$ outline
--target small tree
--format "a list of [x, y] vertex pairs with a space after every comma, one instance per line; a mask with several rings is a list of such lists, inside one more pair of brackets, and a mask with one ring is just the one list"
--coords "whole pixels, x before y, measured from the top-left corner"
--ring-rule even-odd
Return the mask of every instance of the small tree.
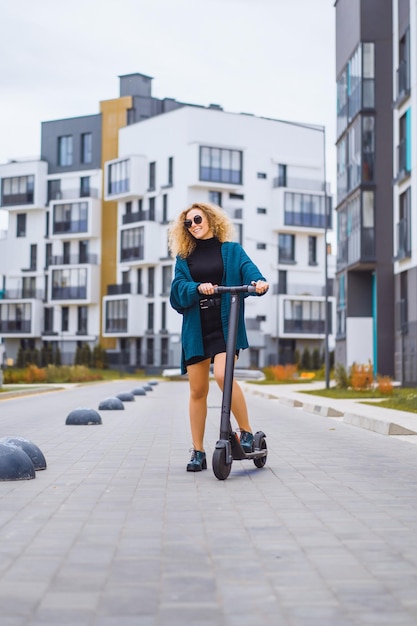
[[312, 369], [315, 370], [319, 370], [321, 366], [321, 360], [319, 348], [315, 347], [312, 353]]
[[310, 350], [306, 347], [305, 347], [302, 354], [301, 365], [302, 369], [307, 370], [311, 370], [312, 368], [312, 362]]
[[349, 376], [345, 367], [342, 363], [337, 363], [335, 367], [334, 373], [334, 377], [336, 382], [336, 387], [340, 389], [347, 389], [350, 385], [350, 381]]

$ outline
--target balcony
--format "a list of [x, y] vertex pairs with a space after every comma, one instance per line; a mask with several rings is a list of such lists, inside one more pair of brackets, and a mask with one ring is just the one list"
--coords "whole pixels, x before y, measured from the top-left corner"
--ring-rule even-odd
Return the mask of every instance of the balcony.
[[131, 289], [131, 283], [124, 283], [120, 284], [116, 284], [108, 285], [107, 288], [107, 295], [116, 295], [129, 294], [132, 292]]
[[375, 229], [372, 227], [360, 229], [351, 233], [348, 239], [338, 240], [337, 251], [337, 270], [339, 271], [345, 267], [362, 263], [367, 264], [375, 262]]
[[87, 264], [96, 265], [98, 264], [98, 254], [89, 254], [71, 255], [54, 255], [48, 259], [48, 266], [73, 265]]
[[73, 220], [57, 221], [53, 222], [53, 235], [62, 234], [87, 233], [88, 229], [88, 219], [83, 219], [81, 220]]
[[399, 107], [407, 98], [410, 94], [410, 73], [409, 64], [404, 58], [400, 63], [396, 71], [396, 77], [397, 95], [394, 104], [395, 107]]
[[401, 260], [411, 257], [411, 229], [410, 220], [404, 218], [397, 223], [397, 252], [394, 260]]
[[394, 182], [398, 183], [402, 181], [410, 175], [411, 170], [410, 163], [409, 146], [406, 138], [403, 138], [397, 147], [397, 174]]
[[31, 320], [0, 320], [0, 334], [31, 334]]
[[325, 185], [324, 181], [303, 178], [283, 176], [279, 176], [273, 179], [273, 188], [277, 188], [282, 187], [291, 189], [295, 189], [318, 192], [319, 191], [323, 192], [325, 189]]
[[0, 290], [0, 299], [11, 300], [31, 299], [44, 300], [44, 291], [39, 289], [25, 288], [21, 288], [19, 289], [12, 289]]
[[21, 205], [34, 204], [34, 190], [26, 193], [20, 193], [7, 195], [3, 194], [2, 199], [2, 206], [4, 207]]
[[144, 259], [144, 246], [136, 246], [131, 248], [122, 248], [120, 252], [120, 262], [133, 261], [140, 261]]
[[76, 189], [50, 190], [48, 196], [48, 203], [52, 201], [61, 200], [75, 200], [83, 198], [99, 198], [99, 192], [97, 188], [83, 189], [78, 188]]
[[87, 299], [87, 288], [78, 286], [70, 286], [66, 287], [52, 287], [52, 300], [72, 300]]
[[298, 319], [284, 319], [284, 332], [291, 334], [323, 334], [325, 331], [325, 320]]
[[129, 213], [122, 216], [122, 225], [130, 224], [143, 221], [155, 221], [155, 211], [139, 211], [141, 212]]

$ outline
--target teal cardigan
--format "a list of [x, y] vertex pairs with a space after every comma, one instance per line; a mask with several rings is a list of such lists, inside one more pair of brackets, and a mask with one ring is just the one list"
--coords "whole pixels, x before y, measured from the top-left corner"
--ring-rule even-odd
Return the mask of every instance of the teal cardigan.
[[[171, 285], [170, 302], [172, 307], [183, 316], [181, 339], [182, 346], [181, 373], [186, 374], [185, 361], [196, 356], [203, 356], [204, 352], [199, 304], [200, 296], [197, 289], [200, 283], [193, 281], [188, 267], [187, 260], [177, 256], [176, 260], [174, 278]], [[245, 285], [258, 280], [265, 280], [257, 267], [251, 260], [243, 249], [241, 245], [235, 242], [224, 242], [221, 247], [224, 269], [222, 282], [223, 286]], [[236, 345], [237, 350], [244, 349], [249, 346], [244, 321], [244, 299], [240, 297], [240, 306]], [[224, 336], [227, 343], [229, 313], [230, 309], [230, 294], [222, 294], [221, 315]]]

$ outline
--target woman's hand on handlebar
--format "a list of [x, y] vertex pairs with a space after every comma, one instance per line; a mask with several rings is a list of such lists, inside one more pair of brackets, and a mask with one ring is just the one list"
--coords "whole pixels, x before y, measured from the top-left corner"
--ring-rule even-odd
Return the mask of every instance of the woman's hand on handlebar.
[[215, 292], [215, 288], [218, 286], [211, 283], [202, 283], [197, 287], [198, 292], [202, 295], [213, 295]]
[[256, 287], [256, 292], [258, 295], [262, 295], [266, 293], [269, 289], [269, 285], [266, 281], [260, 280], [257, 281], [252, 281], [251, 284]]

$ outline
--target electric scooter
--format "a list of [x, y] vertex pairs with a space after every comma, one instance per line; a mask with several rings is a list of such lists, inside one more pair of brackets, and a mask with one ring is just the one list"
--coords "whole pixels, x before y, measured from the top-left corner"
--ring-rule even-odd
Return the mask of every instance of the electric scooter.
[[236, 341], [238, 324], [240, 293], [256, 293], [256, 286], [249, 285], [227, 287], [223, 286], [214, 287], [217, 294], [230, 293], [231, 301], [228, 326], [228, 335], [226, 349], [226, 360], [223, 390], [220, 429], [220, 437], [216, 444], [212, 459], [212, 466], [215, 476], [220, 480], [226, 480], [230, 473], [233, 460], [252, 460], [257, 468], [263, 468], [266, 462], [267, 454], [266, 434], [261, 431], [254, 433], [254, 443], [252, 452], [246, 453], [241, 446], [238, 434], [232, 430], [230, 418], [236, 347]]

